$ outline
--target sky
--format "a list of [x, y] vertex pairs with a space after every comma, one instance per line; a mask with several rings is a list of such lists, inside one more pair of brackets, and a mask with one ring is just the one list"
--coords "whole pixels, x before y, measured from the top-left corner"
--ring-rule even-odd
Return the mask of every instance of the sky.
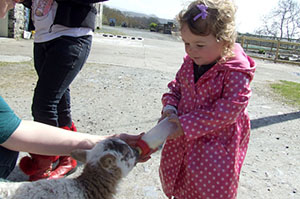
[[[109, 0], [103, 4], [116, 9], [131, 11], [148, 14], [153, 14], [160, 18], [173, 19], [180, 11], [190, 1], [184, 0], [122, 0]], [[266, 14], [271, 11], [272, 8], [276, 7], [278, 0], [250, 0], [252, 1], [244, 0], [234, 0], [238, 8], [236, 15], [237, 30], [242, 33], [253, 33], [261, 24], [261, 18]], [[300, 0], [296, 0], [296, 1], [300, 3]]]

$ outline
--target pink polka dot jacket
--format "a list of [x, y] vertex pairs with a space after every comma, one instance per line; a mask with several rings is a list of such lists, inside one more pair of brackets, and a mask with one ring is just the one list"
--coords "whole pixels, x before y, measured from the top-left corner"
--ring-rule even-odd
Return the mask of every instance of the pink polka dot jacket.
[[177, 107], [178, 115], [185, 135], [173, 140], [167, 140], [162, 151], [160, 167], [160, 177], [163, 189], [166, 195], [170, 198], [174, 195], [176, 199], [236, 199], [240, 171], [245, 157], [248, 145], [250, 133], [250, 121], [247, 110], [247, 106], [251, 95], [250, 83], [253, 78], [255, 70], [255, 62], [248, 56], [244, 52], [240, 45], [236, 43], [234, 52], [236, 56], [224, 63], [217, 63], [210, 69], [195, 83], [194, 80], [193, 61], [188, 55], [184, 58], [184, 62], [176, 75], [176, 79], [168, 84], [169, 92], [164, 94], [162, 98], [163, 106], [170, 105]]

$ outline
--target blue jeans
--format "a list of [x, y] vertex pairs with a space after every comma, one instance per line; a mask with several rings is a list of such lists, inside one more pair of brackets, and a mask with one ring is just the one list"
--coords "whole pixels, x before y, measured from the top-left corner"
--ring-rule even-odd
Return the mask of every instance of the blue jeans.
[[60, 127], [65, 126], [71, 126], [72, 121], [71, 112], [70, 91], [69, 86], [81, 70], [89, 55], [92, 42], [92, 36], [73, 37], [67, 36], [63, 36], [44, 43], [34, 43], [34, 66], [38, 76], [38, 80], [34, 92], [32, 107], [32, 113], [34, 120], [40, 122], [51, 125]]
[[8, 177], [11, 172], [12, 172], [15, 167], [16, 163], [19, 153], [19, 152], [9, 150], [5, 148], [0, 146], [0, 178], [4, 178], [4, 179]]

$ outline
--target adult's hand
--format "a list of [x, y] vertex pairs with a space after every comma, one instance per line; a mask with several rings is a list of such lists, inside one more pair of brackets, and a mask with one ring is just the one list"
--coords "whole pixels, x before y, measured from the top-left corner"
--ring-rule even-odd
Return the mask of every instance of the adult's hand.
[[142, 133], [138, 135], [131, 135], [124, 133], [120, 133], [122, 134], [118, 134], [113, 137], [116, 137], [124, 141], [129, 145], [134, 148], [135, 146], [136, 148], [136, 144], [141, 138], [144, 134], [145, 133]]
[[150, 158], [151, 160], [151, 155], [157, 151], [159, 149], [151, 149], [149, 153], [143, 156], [140, 156], [138, 160], [138, 163], [142, 163], [147, 162]]

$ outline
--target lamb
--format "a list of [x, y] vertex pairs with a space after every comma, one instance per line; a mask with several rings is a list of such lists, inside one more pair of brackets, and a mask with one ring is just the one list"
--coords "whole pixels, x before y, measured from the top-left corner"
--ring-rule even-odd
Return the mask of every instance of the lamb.
[[62, 198], [66, 199], [70, 198], [75, 199], [111, 199], [116, 192], [117, 185], [123, 177], [124, 177], [132, 170], [136, 163], [138, 156], [138, 152], [123, 141], [117, 138], [110, 138], [99, 142], [92, 150], [76, 150], [72, 152], [71, 156], [77, 160], [85, 163], [83, 171], [81, 175], [75, 178], [66, 178], [50, 180], [41, 180], [33, 182], [24, 182], [20, 183], [16, 182], [0, 182], [0, 198], [25, 199], [55, 199]]

